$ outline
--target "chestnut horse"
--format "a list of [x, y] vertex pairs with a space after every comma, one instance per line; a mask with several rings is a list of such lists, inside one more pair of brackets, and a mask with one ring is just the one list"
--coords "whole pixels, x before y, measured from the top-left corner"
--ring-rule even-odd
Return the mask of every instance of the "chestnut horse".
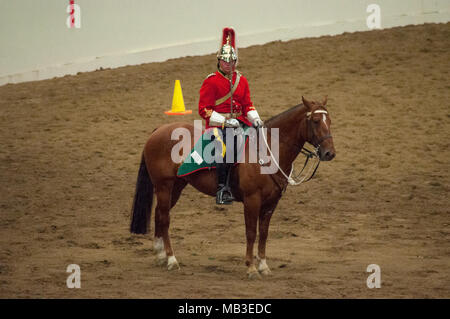
[[[282, 172], [290, 172], [293, 162], [307, 141], [318, 149], [318, 155], [321, 161], [329, 161], [335, 157], [335, 149], [330, 131], [331, 119], [325, 107], [327, 98], [320, 102], [309, 101], [302, 97], [303, 103], [292, 108], [274, 117], [266, 122], [267, 132], [267, 140], [270, 140], [270, 128], [279, 128], [279, 153], [278, 164], [280, 169], [273, 174], [260, 174], [260, 163], [249, 163], [249, 147], [245, 151], [245, 162], [233, 167], [231, 183], [231, 189], [236, 201], [243, 202], [246, 232], [247, 247], [245, 260], [248, 278], [260, 278], [259, 273], [266, 275], [271, 273], [266, 261], [266, 244], [270, 219], [288, 183]], [[184, 177], [177, 177], [177, 170], [181, 163], [174, 163], [171, 159], [171, 149], [178, 141], [171, 140], [171, 134], [174, 129], [182, 127], [190, 130], [193, 144], [194, 127], [186, 123], [173, 123], [164, 125], [153, 131], [144, 148], [137, 181], [130, 228], [131, 233], [146, 234], [149, 229], [153, 198], [153, 193], [156, 193], [157, 203], [155, 211], [155, 229], [154, 248], [160, 263], [166, 263], [169, 270], [178, 269], [179, 265], [174, 255], [169, 236], [170, 210], [177, 202], [184, 188], [188, 183], [201, 192], [212, 196], [216, 196], [217, 186], [216, 172], [212, 170], [203, 170]], [[259, 222], [258, 265], [254, 263], [253, 247], [256, 238], [258, 221]]]

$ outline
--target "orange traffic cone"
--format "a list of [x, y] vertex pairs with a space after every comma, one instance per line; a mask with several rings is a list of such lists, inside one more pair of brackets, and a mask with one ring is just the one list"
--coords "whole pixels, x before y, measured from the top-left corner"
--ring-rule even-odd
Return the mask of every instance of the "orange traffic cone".
[[172, 109], [169, 111], [165, 111], [165, 114], [170, 115], [178, 115], [191, 114], [193, 110], [185, 110], [185, 108], [181, 87], [180, 82], [181, 81], [177, 80], [175, 81], [175, 85], [172, 103]]

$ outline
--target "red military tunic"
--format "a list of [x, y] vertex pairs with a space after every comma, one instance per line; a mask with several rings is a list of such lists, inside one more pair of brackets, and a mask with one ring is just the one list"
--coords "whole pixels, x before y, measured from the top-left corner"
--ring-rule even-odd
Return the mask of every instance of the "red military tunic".
[[[230, 91], [230, 84], [229, 79], [220, 72], [216, 71], [205, 79], [200, 90], [199, 111], [200, 116], [206, 120], [206, 129], [209, 129], [209, 119], [213, 111], [220, 113], [230, 113], [230, 97], [222, 103], [216, 106], [216, 101], [227, 95]], [[250, 97], [250, 93], [247, 79], [241, 74], [238, 86], [233, 94], [233, 113], [241, 114], [236, 118], [250, 127], [252, 125], [246, 117], [248, 111], [255, 110]], [[237, 71], [234, 71], [232, 82], [234, 86], [237, 76]]]

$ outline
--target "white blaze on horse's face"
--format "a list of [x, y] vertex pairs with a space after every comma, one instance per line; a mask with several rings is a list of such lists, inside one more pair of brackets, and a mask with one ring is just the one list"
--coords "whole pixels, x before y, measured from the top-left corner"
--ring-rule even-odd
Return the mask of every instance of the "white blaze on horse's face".
[[326, 121], [326, 115], [324, 114], [322, 114], [322, 119], [327, 129], [329, 129], [327, 124]]
[[[310, 143], [314, 145], [318, 148], [318, 154], [321, 160], [325, 160], [326, 161], [331, 160], [335, 157], [335, 153], [333, 143], [331, 137], [330, 127], [331, 121], [329, 117], [328, 118], [329, 122], [327, 124], [327, 111], [323, 109], [317, 109], [314, 111], [307, 112], [307, 117], [312, 122], [312, 130], [313, 136], [310, 136], [311, 140]], [[318, 114], [315, 116], [313, 115]]]
[[328, 114], [326, 110], [317, 110], [313, 112], [307, 112], [307, 116], [309, 119], [312, 115], [313, 114], [322, 114], [322, 120], [325, 125], [326, 129], [329, 130], [328, 124], [326, 122], [327, 117], [326, 115]]

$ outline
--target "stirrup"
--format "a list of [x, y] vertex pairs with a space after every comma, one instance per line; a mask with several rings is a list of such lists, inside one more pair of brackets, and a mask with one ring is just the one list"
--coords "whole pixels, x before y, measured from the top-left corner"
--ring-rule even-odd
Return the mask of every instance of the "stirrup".
[[234, 199], [231, 192], [230, 188], [227, 186], [222, 186], [218, 191], [216, 195], [216, 204], [221, 205], [231, 205]]

